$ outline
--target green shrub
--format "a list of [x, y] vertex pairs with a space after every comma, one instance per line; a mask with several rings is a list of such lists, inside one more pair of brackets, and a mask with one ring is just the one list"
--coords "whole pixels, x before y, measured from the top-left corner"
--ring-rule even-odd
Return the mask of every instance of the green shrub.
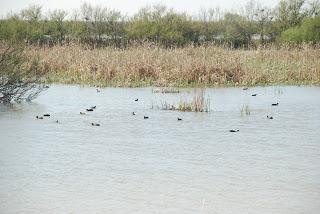
[[312, 18], [308, 18], [304, 20], [303, 21], [301, 25], [296, 27], [290, 28], [282, 33], [281, 36], [281, 41], [286, 42], [292, 42], [296, 43], [309, 42], [315, 43], [320, 42], [320, 16], [319, 16]]

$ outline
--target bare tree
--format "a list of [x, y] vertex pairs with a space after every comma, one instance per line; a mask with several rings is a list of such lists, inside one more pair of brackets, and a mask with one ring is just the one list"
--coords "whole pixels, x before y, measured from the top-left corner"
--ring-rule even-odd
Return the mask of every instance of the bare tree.
[[281, 30], [284, 30], [289, 28], [295, 26], [301, 22], [304, 17], [306, 17], [307, 14], [303, 7], [306, 1], [307, 0], [281, 0], [278, 7], [277, 7], [275, 11], [275, 15], [277, 20], [280, 24]]
[[38, 5], [30, 5], [29, 7], [21, 11], [21, 17], [25, 20], [29, 20], [27, 21], [34, 22], [39, 21], [42, 17], [42, 7]]
[[56, 32], [58, 32], [58, 37], [61, 42], [64, 38], [66, 31], [65, 27], [64, 26], [64, 22], [63, 22], [67, 15], [68, 14], [67, 11], [58, 9], [55, 10], [49, 13], [50, 20], [54, 23], [54, 24]]
[[111, 37], [115, 34], [117, 25], [120, 20], [121, 22], [121, 13], [118, 11], [109, 9], [105, 7], [97, 6], [93, 7], [93, 6], [87, 3], [83, 3], [80, 10], [82, 15], [83, 21], [84, 19], [87, 23], [87, 32], [90, 34], [97, 35], [99, 40], [100, 38], [101, 40], [102, 35], [106, 34]]
[[46, 87], [40, 83], [41, 78], [43, 74], [40, 69], [38, 63], [36, 59], [31, 61], [26, 57], [24, 53], [22, 48], [17, 48], [4, 44], [0, 44], [0, 103], [8, 103], [13, 101], [18, 102], [25, 101], [29, 102], [38, 96], [40, 92], [46, 89]]

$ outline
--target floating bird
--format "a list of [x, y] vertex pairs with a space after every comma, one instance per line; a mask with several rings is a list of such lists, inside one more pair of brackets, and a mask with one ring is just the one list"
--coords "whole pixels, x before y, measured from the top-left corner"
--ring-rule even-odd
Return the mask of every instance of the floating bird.
[[38, 117], [40, 116], [36, 116], [37, 119], [44, 119], [42, 116]]
[[252, 96], [257, 96], [257, 94], [252, 94]]
[[139, 99], [137, 99], [139, 98], [135, 99], [136, 103]]
[[243, 90], [248, 90], [248, 87], [244, 87], [246, 88], [243, 88]]
[[179, 121], [183, 121], [181, 120], [183, 119], [178, 117], [177, 120]]
[[94, 110], [91, 108], [90, 109], [86, 109], [86, 111], [90, 112]]
[[50, 117], [50, 114], [45, 114], [42, 116], [46, 117]]
[[239, 132], [239, 130], [235, 130], [231, 129], [233, 130], [229, 130], [229, 132]]
[[86, 115], [86, 113], [84, 112], [80, 112], [80, 115]]
[[268, 119], [273, 119], [273, 117], [271, 116], [267, 116]]
[[91, 123], [92, 126], [100, 126], [100, 124], [96, 123]]
[[135, 112], [132, 112], [132, 115], [136, 115]]
[[93, 107], [89, 107], [92, 109], [96, 109], [96, 106], [91, 106]]
[[97, 88], [96, 90], [99, 94], [101, 92], [100, 89]]
[[148, 116], [144, 116], [144, 119], [149, 119], [149, 117]]
[[57, 120], [54, 122], [59, 123], [59, 121]]
[[277, 103], [273, 103], [272, 106], [278, 106], [279, 105], [278, 101]]

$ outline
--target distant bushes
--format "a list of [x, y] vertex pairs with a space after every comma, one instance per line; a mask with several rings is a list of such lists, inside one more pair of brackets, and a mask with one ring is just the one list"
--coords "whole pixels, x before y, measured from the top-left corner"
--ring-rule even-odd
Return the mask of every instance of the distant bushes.
[[285, 31], [281, 34], [281, 41], [286, 42], [293, 42], [297, 43], [308, 42], [316, 43], [320, 41], [320, 16], [319, 16], [312, 18], [308, 18], [302, 21], [302, 25], [294, 27], [289, 29]]
[[226, 44], [234, 48], [270, 43], [276, 41], [290, 41], [295, 42], [308, 41], [319, 42], [318, 15], [320, 11], [320, 2], [316, 0], [311, 1], [301, 0], [281, 0], [276, 8], [263, 7], [256, 0], [252, 0], [237, 10], [239, 12], [221, 12], [218, 8], [201, 9], [197, 15], [191, 15], [175, 11], [161, 4], [142, 8], [136, 14], [131, 17], [121, 14], [119, 11], [100, 6], [94, 6], [85, 2], [77, 9], [70, 13], [64, 10], [55, 10], [44, 13], [41, 6], [33, 5], [17, 13], [8, 15], [6, 19], [0, 21], [0, 40], [19, 42], [24, 42], [30, 45], [45, 45], [52, 46], [56, 44], [67, 43], [76, 41], [94, 47], [109, 46], [126, 47], [133, 43], [140, 43], [149, 42], [164, 47], [181, 47], [189, 44], [200, 45], [209, 43]]

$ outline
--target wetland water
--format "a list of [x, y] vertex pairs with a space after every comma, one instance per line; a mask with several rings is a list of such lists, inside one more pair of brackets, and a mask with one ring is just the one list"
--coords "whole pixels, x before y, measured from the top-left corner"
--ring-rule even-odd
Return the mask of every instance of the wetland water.
[[[99, 94], [95, 88], [86, 87], [54, 85], [30, 104], [7, 106], [0, 106], [0, 214], [21, 213], [158, 213], [193, 214], [197, 213], [224, 214], [270, 214], [316, 214], [320, 212], [320, 87], [264, 87], [250, 88], [246, 92], [240, 88], [228, 88], [206, 89], [205, 94], [210, 100], [210, 113], [198, 113], [157, 110], [156, 106], [165, 101], [171, 103], [192, 97], [194, 90], [190, 89], [178, 94], [153, 94], [151, 88], [126, 89], [122, 88], [103, 88]], [[79, 112], [94, 105], [98, 106], [94, 111], [81, 116]], [[50, 113], [52, 117], [37, 121], [35, 116]], [[251, 115], [242, 114], [240, 109], [247, 105]], [[101, 123], [99, 127], [90, 126], [92, 122]], [[240, 129], [235, 133], [230, 133], [229, 129]], [[273, 116], [273, 120], [266, 119], [267, 114]], [[278, 101], [280, 106], [270, 106]], [[257, 93], [257, 97], [251, 97], [252, 93]], [[177, 117], [181, 117], [183, 121], [177, 121]], [[146, 121], [143, 115], [150, 117]], [[139, 98], [138, 103], [133, 100]]]

